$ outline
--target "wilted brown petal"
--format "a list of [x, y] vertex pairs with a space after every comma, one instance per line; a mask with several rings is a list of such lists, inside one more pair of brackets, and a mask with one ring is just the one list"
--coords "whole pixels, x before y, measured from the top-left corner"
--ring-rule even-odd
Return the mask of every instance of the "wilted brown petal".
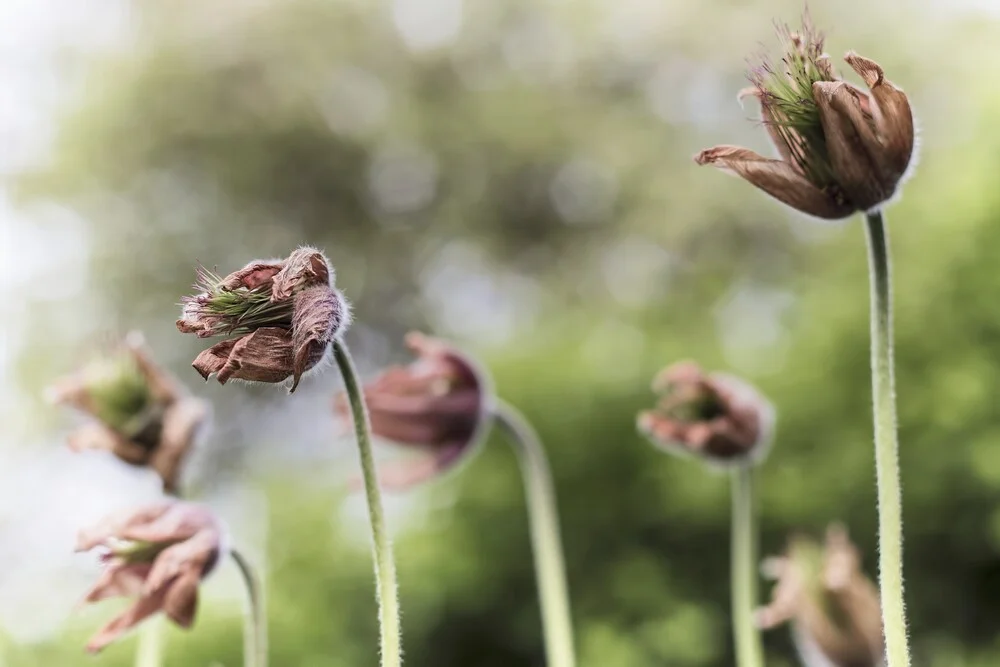
[[819, 111], [831, 164], [841, 186], [854, 206], [862, 210], [868, 210], [888, 198], [895, 186], [895, 179], [888, 180], [882, 165], [882, 150], [871, 126], [861, 109], [861, 100], [865, 95], [843, 82], [818, 82], [813, 85], [813, 95]]
[[780, 160], [766, 158], [751, 150], [734, 146], [723, 145], [701, 151], [694, 159], [700, 165], [710, 164], [739, 176], [780, 201], [807, 214], [826, 219], [840, 219], [853, 213], [855, 209], [850, 203], [838, 199], [825, 193], [814, 185], [796, 169], [789, 164]]
[[[795, 624], [798, 636], [813, 650], [819, 651], [831, 664], [848, 667], [880, 667], [884, 650], [881, 616], [877, 588], [861, 571], [859, 554], [842, 527], [834, 525], [828, 529], [825, 550], [806, 538], [793, 538], [786, 556], [765, 561], [764, 567], [766, 574], [777, 579], [770, 604], [758, 610], [756, 616], [759, 627], [768, 629], [790, 621]], [[817, 572], [814, 560], [821, 557], [821, 569]]]
[[242, 287], [252, 290], [267, 284], [283, 269], [283, 262], [279, 260], [271, 261], [254, 261], [248, 264], [241, 269], [226, 276], [220, 283], [220, 287], [225, 290], [232, 291]]
[[[111, 551], [106, 560], [106, 568], [85, 599], [90, 602], [121, 595], [137, 598], [133, 605], [99, 631], [88, 644], [87, 649], [95, 653], [149, 616], [162, 610], [181, 627], [188, 627], [192, 624], [197, 604], [197, 591], [200, 581], [216, 565], [221, 547], [220, 529], [212, 513], [201, 505], [172, 501], [113, 515], [92, 528], [81, 532], [78, 538], [78, 549], [84, 550], [103, 545]], [[132, 544], [143, 546], [137, 551], [129, 551]]]
[[149, 460], [149, 449], [127, 439], [119, 433], [99, 422], [94, 421], [80, 426], [73, 430], [67, 437], [67, 443], [70, 449], [75, 452], [90, 450], [98, 450], [111, 452], [120, 459], [133, 465], [143, 465]]
[[168, 493], [174, 493], [177, 488], [181, 466], [186, 455], [196, 440], [199, 429], [207, 422], [209, 412], [208, 405], [202, 400], [191, 398], [185, 398], [175, 402], [164, 414], [160, 440], [149, 456], [149, 464], [160, 476], [164, 483], [164, 490]]
[[95, 602], [114, 597], [132, 597], [137, 596], [142, 592], [145, 580], [152, 567], [151, 563], [128, 563], [115, 559], [108, 563], [98, 579], [84, 598], [84, 602]]
[[271, 299], [277, 301], [289, 298], [296, 290], [306, 287], [324, 285], [328, 288], [332, 288], [332, 268], [323, 254], [313, 248], [303, 247], [294, 251], [283, 264], [282, 270], [274, 276]]
[[121, 614], [108, 623], [90, 638], [86, 646], [86, 650], [91, 653], [97, 653], [144, 620], [161, 610], [163, 606], [163, 601], [168, 591], [162, 590], [151, 596], [140, 597]]
[[292, 339], [295, 352], [292, 391], [296, 388], [303, 373], [317, 364], [326, 354], [331, 343], [346, 317], [346, 305], [340, 295], [325, 284], [300, 289], [294, 296], [294, 308], [292, 324]]
[[862, 77], [869, 88], [875, 104], [872, 110], [876, 130], [888, 162], [893, 168], [897, 180], [904, 174], [912, 158], [915, 140], [915, 131], [912, 110], [906, 94], [884, 78], [883, 71], [877, 63], [852, 51], [845, 56], [847, 63]]
[[224, 384], [231, 378], [272, 383], [282, 382], [293, 373], [293, 349], [291, 331], [277, 327], [265, 327], [243, 336], [219, 342], [198, 355], [192, 365], [206, 380], [215, 373], [220, 384]]
[[[407, 344], [418, 356], [410, 365], [391, 367], [363, 388], [370, 416], [373, 433], [379, 437], [421, 450], [421, 457], [380, 466], [380, 482], [384, 487], [399, 489], [428, 480], [452, 467], [462, 459], [476, 441], [486, 422], [487, 380], [473, 361], [451, 346], [441, 341], [415, 333], [407, 336]], [[335, 404], [337, 411], [346, 418], [350, 413], [346, 398], [340, 395]]]
[[712, 461], [725, 464], [763, 456], [771, 441], [774, 419], [773, 407], [754, 388], [739, 378], [721, 373], [706, 374], [695, 362], [685, 361], [671, 365], [659, 373], [653, 381], [653, 389], [659, 396], [655, 409], [640, 412], [636, 426], [653, 444], [666, 450], [693, 453]]

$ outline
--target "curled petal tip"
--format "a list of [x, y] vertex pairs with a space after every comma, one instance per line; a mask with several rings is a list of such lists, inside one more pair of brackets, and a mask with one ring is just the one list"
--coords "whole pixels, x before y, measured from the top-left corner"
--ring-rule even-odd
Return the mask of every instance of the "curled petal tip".
[[844, 59], [865, 82], [869, 88], [874, 88], [882, 84], [884, 80], [884, 73], [882, 68], [874, 61], [860, 55], [853, 50], [846, 53]]

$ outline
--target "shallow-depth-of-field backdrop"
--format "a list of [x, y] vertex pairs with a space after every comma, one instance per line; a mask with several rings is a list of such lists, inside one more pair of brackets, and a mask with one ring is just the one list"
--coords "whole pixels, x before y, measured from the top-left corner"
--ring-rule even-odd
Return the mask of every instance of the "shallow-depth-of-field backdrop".
[[[738, 105], [747, 58], [774, 44], [772, 20], [797, 22], [803, 6], [796, 1], [678, 0], [292, 0], [20, 2], [0, 10], [4, 103], [0, 217], [4, 231], [3, 396], [0, 417], [0, 662], [4, 667], [123, 666], [132, 663], [135, 640], [122, 641], [93, 659], [81, 647], [116, 604], [74, 609], [97, 569], [91, 557], [72, 555], [74, 531], [109, 510], [157, 496], [158, 481], [103, 454], [70, 454], [63, 441], [73, 418], [43, 401], [44, 386], [76, 365], [95, 344], [140, 328], [159, 359], [214, 408], [214, 428], [184, 472], [188, 494], [211, 504], [266, 571], [273, 666], [346, 667], [376, 664], [377, 628], [364, 500], [347, 491], [357, 452], [331, 409], [338, 373], [313, 375], [291, 396], [277, 387], [206, 385], [188, 365], [202, 345], [173, 326], [199, 262], [227, 273], [255, 257], [283, 256], [302, 243], [325, 249], [356, 318], [347, 336], [364, 375], [407, 358], [401, 334], [416, 328], [453, 340], [490, 366], [500, 395], [524, 408], [548, 446], [557, 483], [580, 663], [584, 667], [729, 667], [729, 486], [694, 462], [665, 456], [635, 433], [636, 412], [651, 405], [650, 378], [667, 363], [688, 357], [748, 377], [772, 399], [778, 412], [777, 439], [761, 474], [762, 551], [776, 554], [792, 531], [820, 532], [832, 519], [845, 521], [874, 575], [876, 518], [868, 358], [868, 299], [863, 230], [858, 218], [832, 224], [809, 219], [690, 159], [702, 147], [727, 142], [769, 151], [753, 105]], [[850, 48], [875, 58], [911, 97], [920, 126], [920, 165], [887, 215], [894, 244], [897, 354], [907, 593], [915, 666], [984, 667], [1000, 664], [1000, 93], [1000, 13], [989, 3], [822, 0], [809, 5], [836, 62]], [[386, 497], [400, 577], [406, 664], [416, 667], [530, 667], [545, 663], [522, 487], [511, 450], [496, 436], [461, 470], [417, 491]], [[205, 583], [196, 627], [166, 634], [168, 667], [240, 665], [242, 591], [229, 563]], [[798, 665], [786, 627], [765, 634], [769, 667]]]

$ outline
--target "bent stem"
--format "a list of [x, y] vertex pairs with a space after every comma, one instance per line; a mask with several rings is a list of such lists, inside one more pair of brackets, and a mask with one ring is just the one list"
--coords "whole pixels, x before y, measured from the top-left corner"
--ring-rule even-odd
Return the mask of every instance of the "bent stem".
[[506, 402], [498, 401], [494, 413], [499, 425], [504, 428], [519, 459], [524, 480], [534, 558], [543, 622], [548, 667], [573, 667], [575, 663], [573, 636], [564, 560], [556, 501], [550, 469], [544, 448], [536, 432], [518, 410]]
[[359, 451], [373, 541], [375, 568], [376, 592], [379, 608], [381, 654], [381, 667], [397, 667], [402, 664], [402, 648], [396, 573], [391, 544], [387, 531], [371, 443], [369, 417], [358, 378], [348, 350], [342, 342], [336, 340], [333, 345], [334, 355], [345, 384], [345, 389], [350, 403]]
[[249, 561], [242, 553], [235, 549], [230, 549], [230, 555], [240, 571], [247, 590], [248, 600], [244, 633], [244, 666], [249, 667], [267, 667], [267, 625], [266, 608], [263, 595], [263, 585], [261, 579]]
[[135, 667], [160, 667], [163, 662], [163, 619], [157, 616], [150, 619], [140, 628], [135, 660]]
[[866, 223], [871, 295], [871, 357], [875, 452], [878, 492], [879, 538], [879, 581], [887, 656], [887, 667], [908, 667], [910, 663], [903, 593], [902, 558], [902, 515], [894, 382], [893, 353], [891, 270], [886, 227], [880, 212], [866, 214]]
[[754, 619], [754, 612], [758, 601], [757, 584], [757, 546], [752, 464], [739, 465], [732, 473], [732, 502], [731, 573], [733, 631], [738, 667], [763, 667], [764, 663], [760, 635]]

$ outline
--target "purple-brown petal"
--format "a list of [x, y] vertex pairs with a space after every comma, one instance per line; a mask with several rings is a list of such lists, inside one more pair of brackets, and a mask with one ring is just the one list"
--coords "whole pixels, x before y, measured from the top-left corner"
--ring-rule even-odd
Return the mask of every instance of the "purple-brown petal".
[[740, 177], [782, 202], [804, 213], [825, 219], [838, 219], [846, 217], [856, 210], [851, 203], [828, 194], [818, 188], [792, 166], [780, 160], [766, 158], [751, 150], [734, 146], [723, 145], [701, 151], [694, 159], [700, 165], [710, 164]]

